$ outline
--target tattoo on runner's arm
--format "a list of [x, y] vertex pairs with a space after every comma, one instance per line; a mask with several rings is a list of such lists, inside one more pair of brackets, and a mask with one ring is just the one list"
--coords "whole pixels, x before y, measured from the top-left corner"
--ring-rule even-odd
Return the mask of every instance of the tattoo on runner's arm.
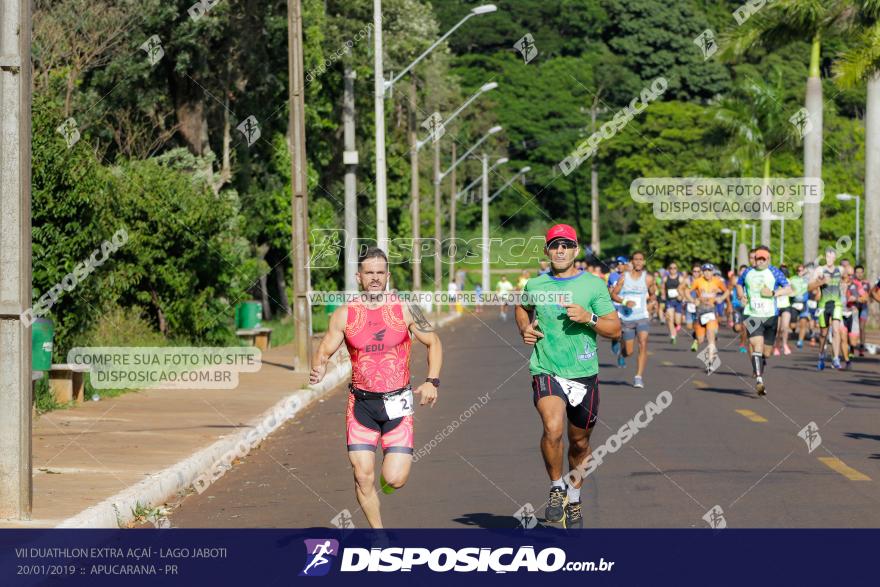
[[408, 302], [408, 306], [413, 319], [413, 323], [418, 330], [422, 332], [432, 332], [435, 330], [431, 323], [425, 317], [420, 306], [412, 302]]

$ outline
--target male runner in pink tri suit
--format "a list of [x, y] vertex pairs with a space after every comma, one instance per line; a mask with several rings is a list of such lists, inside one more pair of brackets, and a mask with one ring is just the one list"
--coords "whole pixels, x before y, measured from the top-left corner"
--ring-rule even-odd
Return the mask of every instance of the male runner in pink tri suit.
[[395, 295], [386, 291], [388, 276], [387, 257], [381, 249], [369, 248], [359, 260], [357, 279], [365, 294], [364, 300], [339, 307], [331, 317], [328, 329], [313, 357], [310, 381], [313, 385], [323, 379], [328, 361], [344, 341], [350, 353], [352, 372], [346, 416], [346, 439], [349, 457], [354, 470], [357, 499], [371, 527], [382, 528], [378, 496], [375, 486], [375, 450], [381, 439], [384, 456], [381, 477], [384, 491], [389, 492], [402, 487], [407, 481], [411, 466], [413, 450], [413, 391], [410, 385], [410, 366], [411, 334], [428, 348], [428, 379], [414, 391], [421, 396], [420, 405], [436, 403], [442, 357], [442, 348], [439, 338], [417, 305], [405, 304]]

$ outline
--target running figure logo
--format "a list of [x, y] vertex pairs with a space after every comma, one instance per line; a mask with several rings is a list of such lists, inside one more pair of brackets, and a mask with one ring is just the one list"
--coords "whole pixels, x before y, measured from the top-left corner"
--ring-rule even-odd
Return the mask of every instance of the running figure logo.
[[820, 446], [822, 441], [821, 436], [818, 431], [818, 427], [815, 422], [811, 421], [798, 433], [798, 436], [802, 438], [806, 443], [808, 448], [808, 452], [811, 453]]
[[716, 505], [708, 511], [702, 518], [705, 521], [714, 529], [723, 529], [727, 527], [726, 521], [723, 510], [720, 505]]
[[327, 574], [332, 566], [331, 564], [338, 554], [339, 544], [337, 540], [329, 539], [304, 539], [307, 555], [306, 565], [299, 576], [323, 576]]
[[522, 55], [526, 64], [527, 64], [538, 55], [538, 50], [534, 42], [533, 37], [529, 32], [514, 44], [514, 48], [518, 50]]
[[537, 519], [535, 515], [535, 511], [533, 507], [530, 503], [525, 503], [513, 516], [518, 520], [521, 527], [525, 529], [533, 529], [537, 524]]
[[699, 47], [702, 52], [704, 57], [704, 61], [710, 59], [718, 50], [718, 46], [715, 39], [714, 33], [711, 29], [707, 29], [694, 39], [694, 43]]
[[802, 139], [813, 130], [813, 125], [809, 110], [806, 108], [802, 108], [797, 112], [788, 120], [796, 127], [801, 139]]
[[255, 116], [251, 115], [236, 127], [242, 134], [245, 138], [247, 142], [247, 146], [249, 147], [261, 137], [261, 132], [260, 125]]

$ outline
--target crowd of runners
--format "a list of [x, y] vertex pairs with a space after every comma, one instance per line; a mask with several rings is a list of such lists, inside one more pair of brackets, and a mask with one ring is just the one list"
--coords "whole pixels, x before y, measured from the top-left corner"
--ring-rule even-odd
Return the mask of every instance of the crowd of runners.
[[[512, 313], [522, 341], [532, 347], [529, 363], [532, 401], [543, 425], [539, 447], [551, 483], [544, 520], [571, 528], [583, 527], [581, 488], [591, 457], [590, 439], [599, 411], [599, 336], [609, 341], [619, 369], [635, 354], [634, 388], [644, 388], [651, 323], [663, 324], [670, 345], [688, 344], [710, 374], [719, 368], [719, 345], [736, 345], [750, 366], [758, 395], [767, 395], [765, 376], [768, 359], [806, 352], [815, 352], [817, 369], [848, 369], [854, 356], [876, 351], [864, 340], [870, 302], [880, 302], [880, 280], [869, 282], [862, 267], [837, 258], [837, 250], [829, 247], [817, 262], [790, 266], [775, 263], [767, 246], [759, 246], [748, 253], [748, 263], [726, 272], [706, 258], [686, 267], [674, 262], [652, 271], [652, 261], [642, 250], [606, 263], [583, 258], [575, 229], [559, 223], [545, 233], [545, 259], [534, 278], [522, 271], [515, 283], [505, 276], [497, 285], [498, 294], [524, 293]], [[385, 454], [378, 479], [379, 488], [388, 495], [407, 484], [413, 456], [415, 393], [421, 406], [437, 403], [443, 354], [440, 339], [418, 305], [402, 301], [397, 293], [388, 291], [388, 262], [384, 251], [373, 247], [361, 256], [356, 279], [367, 297], [337, 309], [312, 361], [311, 384], [322, 381], [330, 356], [345, 343], [353, 364], [346, 414], [346, 442], [359, 504], [372, 528], [382, 527], [374, 454], [380, 443]], [[428, 378], [414, 389], [410, 381], [410, 353], [413, 339], [428, 348]], [[722, 344], [718, 331], [728, 327], [735, 335]], [[568, 474], [564, 473], [564, 437], [568, 437]], [[500, 318], [507, 321], [511, 305], [500, 305]], [[548, 302], [536, 302], [542, 294]]]

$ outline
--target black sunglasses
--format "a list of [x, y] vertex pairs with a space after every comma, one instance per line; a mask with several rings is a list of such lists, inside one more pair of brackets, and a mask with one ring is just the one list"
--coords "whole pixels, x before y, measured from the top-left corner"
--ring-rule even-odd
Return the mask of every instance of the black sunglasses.
[[572, 249], [577, 247], [577, 242], [567, 239], [556, 239], [547, 244], [547, 248], [550, 250], [557, 249], [561, 245], [568, 249]]

